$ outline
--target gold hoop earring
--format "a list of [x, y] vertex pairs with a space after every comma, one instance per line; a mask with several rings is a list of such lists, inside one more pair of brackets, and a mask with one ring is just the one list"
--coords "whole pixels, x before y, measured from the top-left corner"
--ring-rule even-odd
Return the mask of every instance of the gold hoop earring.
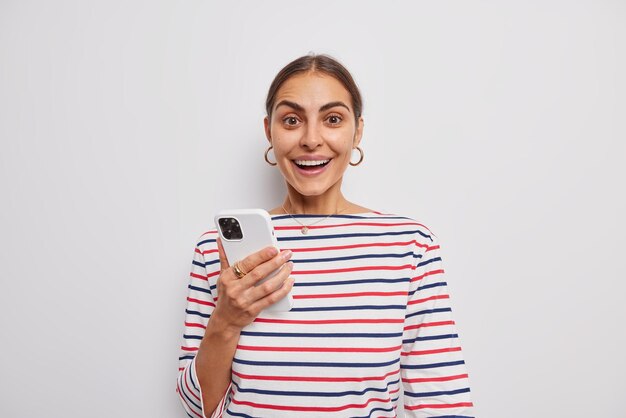
[[354, 149], [357, 149], [358, 150], [360, 154], [360, 158], [359, 158], [358, 162], [354, 163], [353, 164], [351, 160], [349, 163], [352, 166], [357, 166], [363, 161], [364, 157], [364, 153], [362, 149], [358, 146]]
[[276, 166], [277, 164], [277, 162], [271, 162], [268, 157], [269, 152], [273, 149], [273, 146], [270, 146], [265, 152], [264, 158], [267, 163], [272, 166]]

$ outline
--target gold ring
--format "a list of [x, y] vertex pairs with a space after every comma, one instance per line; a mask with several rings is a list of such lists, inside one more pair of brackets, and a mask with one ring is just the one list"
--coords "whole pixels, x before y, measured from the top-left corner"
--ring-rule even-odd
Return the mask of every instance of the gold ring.
[[240, 279], [246, 275], [247, 273], [242, 270], [239, 266], [239, 263], [237, 262], [232, 266], [231, 267], [232, 269], [237, 278]]

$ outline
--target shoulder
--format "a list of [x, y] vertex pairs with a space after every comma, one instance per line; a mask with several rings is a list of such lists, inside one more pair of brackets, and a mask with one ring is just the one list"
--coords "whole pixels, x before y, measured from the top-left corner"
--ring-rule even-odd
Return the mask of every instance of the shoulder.
[[207, 256], [211, 254], [215, 254], [214, 258], [217, 258], [217, 239], [218, 235], [217, 230], [213, 225], [209, 229], [201, 233], [196, 239], [196, 251], [201, 253], [203, 256]]
[[410, 229], [416, 234], [429, 241], [434, 241], [436, 237], [431, 228], [419, 219], [413, 217], [395, 213], [371, 212], [379, 221], [387, 224], [391, 227], [392, 226], [402, 227]]

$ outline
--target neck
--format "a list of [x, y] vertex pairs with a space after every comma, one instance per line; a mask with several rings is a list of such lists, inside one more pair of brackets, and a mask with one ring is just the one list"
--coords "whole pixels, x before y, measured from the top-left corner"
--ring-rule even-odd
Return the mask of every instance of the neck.
[[335, 190], [328, 190], [325, 194], [314, 196], [305, 196], [299, 193], [289, 185], [288, 187], [288, 194], [283, 204], [284, 208], [291, 214], [309, 214], [326, 215], [335, 214], [344, 210], [349, 206], [349, 202], [345, 198], [339, 189]]

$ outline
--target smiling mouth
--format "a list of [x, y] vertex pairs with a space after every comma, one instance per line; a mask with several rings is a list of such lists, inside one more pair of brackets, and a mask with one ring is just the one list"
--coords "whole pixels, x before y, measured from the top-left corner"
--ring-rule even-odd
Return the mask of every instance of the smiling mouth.
[[327, 165], [331, 160], [332, 159], [328, 159], [324, 160], [293, 160], [294, 164], [301, 169], [306, 170], [315, 170], [323, 167]]

